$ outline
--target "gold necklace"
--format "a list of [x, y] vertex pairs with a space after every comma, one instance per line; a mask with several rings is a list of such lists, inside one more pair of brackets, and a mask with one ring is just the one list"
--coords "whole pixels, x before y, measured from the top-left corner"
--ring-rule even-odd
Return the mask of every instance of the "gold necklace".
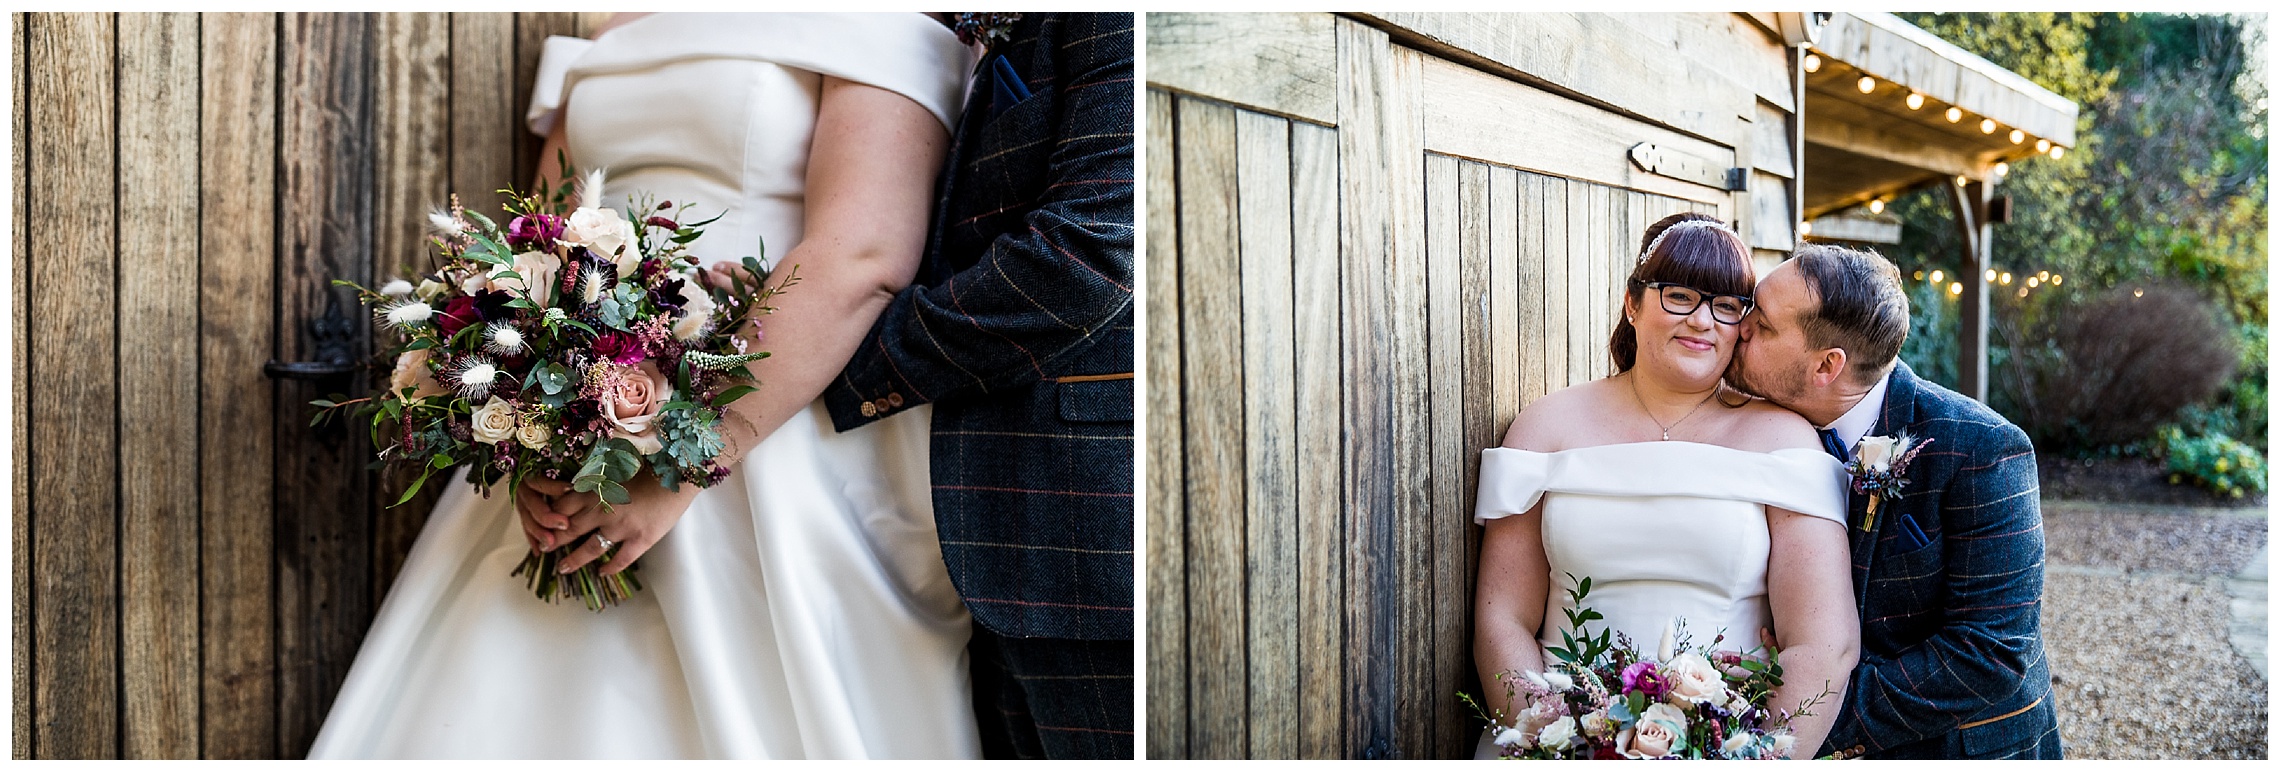
[[1670, 441], [1670, 430], [1687, 420], [1712, 398], [1717, 395], [1718, 391], [1715, 387], [1684, 416], [1668, 425], [1661, 424], [1659, 420], [1655, 418], [1651, 410], [1644, 402], [1636, 387], [1637, 370], [1635, 368], [1629, 375], [1630, 386], [1636, 400], [1651, 421], [1661, 429], [1663, 441]]

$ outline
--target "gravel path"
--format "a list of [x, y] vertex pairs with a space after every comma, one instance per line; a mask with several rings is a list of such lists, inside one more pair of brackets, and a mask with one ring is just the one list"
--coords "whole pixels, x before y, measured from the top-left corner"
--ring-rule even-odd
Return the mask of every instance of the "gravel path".
[[2232, 599], [2226, 592], [2227, 580], [2261, 552], [2267, 542], [2267, 522], [2237, 513], [2128, 513], [2113, 507], [2045, 502], [2047, 571], [2043, 626], [2067, 757], [2082, 759], [2268, 759], [2269, 683], [2231, 645]]

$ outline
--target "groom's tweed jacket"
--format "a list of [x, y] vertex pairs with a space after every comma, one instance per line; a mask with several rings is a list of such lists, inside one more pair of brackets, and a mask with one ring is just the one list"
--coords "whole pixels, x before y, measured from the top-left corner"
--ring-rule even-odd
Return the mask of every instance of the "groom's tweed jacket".
[[949, 574], [978, 623], [1004, 636], [1129, 641], [1133, 627], [1133, 16], [1129, 14], [1026, 14], [1000, 51], [1031, 95], [1012, 104], [992, 104], [994, 69], [985, 68], [975, 82], [953, 139], [919, 281], [896, 296], [825, 397], [837, 428], [844, 431], [917, 404], [934, 404], [931, 470], [936, 521]]
[[[2045, 553], [2033, 445], [2021, 430], [1984, 405], [1917, 376], [1902, 362], [1891, 375], [1882, 415], [1871, 434], [1888, 437], [1902, 432], [1931, 441], [1904, 471], [1909, 484], [1897, 499], [1882, 502], [1871, 531], [1861, 530], [1867, 497], [1852, 493], [1850, 525], [1853, 578], [1863, 629], [1859, 664], [1823, 751], [1879, 758], [2055, 758], [2060, 753], [2047, 658], [2039, 635]], [[1902, 521], [1913, 523], [1928, 540], [1918, 547]]]

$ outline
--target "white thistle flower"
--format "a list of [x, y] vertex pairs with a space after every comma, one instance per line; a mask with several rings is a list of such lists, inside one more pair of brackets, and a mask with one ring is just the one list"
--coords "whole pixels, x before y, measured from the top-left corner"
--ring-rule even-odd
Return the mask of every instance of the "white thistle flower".
[[439, 235], [455, 239], [465, 237], [465, 231], [463, 227], [453, 215], [446, 210], [439, 209], [430, 211], [428, 216], [431, 229]]
[[471, 401], [488, 393], [500, 375], [499, 369], [487, 360], [477, 357], [469, 360], [458, 373], [456, 379], [460, 385], [459, 394]]
[[401, 297], [411, 294], [414, 288], [408, 281], [401, 279], [394, 279], [383, 285], [379, 290], [380, 294], [392, 297]]
[[380, 317], [387, 326], [394, 329], [403, 329], [415, 324], [424, 323], [430, 320], [433, 314], [433, 308], [427, 303], [414, 300], [404, 300], [381, 307]]
[[545, 310], [543, 317], [547, 322], [558, 323], [568, 320], [567, 313], [562, 309], [558, 307], [550, 307]]
[[486, 326], [486, 334], [489, 350], [501, 354], [512, 354], [520, 351], [524, 346], [524, 337], [517, 327], [507, 324], [491, 324]]

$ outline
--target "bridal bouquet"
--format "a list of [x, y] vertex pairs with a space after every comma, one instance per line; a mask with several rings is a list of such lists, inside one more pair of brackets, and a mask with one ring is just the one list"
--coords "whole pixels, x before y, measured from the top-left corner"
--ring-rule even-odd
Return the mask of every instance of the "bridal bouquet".
[[[1788, 726], [1792, 716], [1769, 707], [1773, 690], [1782, 683], [1777, 651], [1767, 649], [1763, 655], [1691, 647], [1675, 620], [1651, 657], [1635, 648], [1626, 635], [1611, 643], [1608, 629], [1593, 637], [1584, 625], [1604, 617], [1583, 604], [1592, 580], [1570, 577], [1568, 627], [1562, 632], [1563, 646], [1547, 648], [1558, 661], [1542, 673], [1498, 673], [1517, 713], [1507, 721], [1485, 714], [1504, 759], [1778, 759], [1794, 744]], [[1479, 712], [1480, 706], [1467, 695], [1460, 695]]]
[[[715, 485], [729, 473], [712, 459], [723, 450], [721, 408], [755, 389], [745, 365], [768, 356], [736, 333], [750, 314], [770, 312], [769, 299], [796, 281], [796, 272], [771, 286], [758, 258], [743, 258], [747, 272], [709, 283], [686, 248], [709, 222], [681, 223], [689, 204], [633, 202], [631, 219], [601, 205], [602, 175], [587, 177], [573, 207], [570, 184], [525, 196], [507, 189], [506, 226], [457, 205], [431, 214], [435, 269], [414, 281], [399, 278], [373, 290], [345, 281], [401, 342], [386, 352], [395, 362], [387, 390], [371, 398], [317, 400], [318, 420], [346, 407], [368, 423], [381, 460], [413, 464], [422, 471], [395, 506], [409, 501], [435, 472], [465, 463], [468, 479], [487, 495], [503, 480], [511, 493], [532, 476], [569, 481], [576, 491], [595, 493], [606, 506], [630, 501], [627, 485], [645, 469], [666, 487]], [[576, 543], [528, 556], [516, 570], [543, 600], [577, 596], [596, 612], [641, 589], [633, 569], [605, 578], [595, 571], [610, 555], [563, 576], [553, 569]]]

